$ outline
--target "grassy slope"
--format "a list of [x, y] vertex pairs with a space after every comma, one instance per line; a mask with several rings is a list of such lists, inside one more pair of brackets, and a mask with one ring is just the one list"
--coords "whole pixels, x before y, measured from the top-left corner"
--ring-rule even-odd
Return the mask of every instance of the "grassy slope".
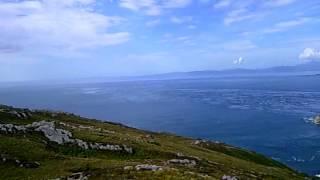
[[[82, 139], [91, 142], [111, 143], [128, 145], [134, 148], [134, 154], [119, 153], [107, 151], [84, 150], [68, 145], [60, 145], [53, 143], [45, 143], [46, 138], [39, 133], [7, 135], [0, 133], [0, 154], [7, 154], [20, 160], [37, 161], [41, 163], [40, 167], [35, 169], [30, 169], [17, 167], [13, 164], [0, 162], [0, 179], [47, 179], [67, 176], [75, 172], [85, 172], [91, 174], [90, 179], [219, 179], [224, 175], [231, 175], [239, 177], [242, 179], [304, 179], [303, 175], [299, 174], [283, 165], [273, 160], [267, 158], [258, 154], [223, 144], [219, 144], [210, 142], [206, 142], [195, 145], [193, 139], [162, 133], [153, 133], [123, 126], [123, 125], [82, 118], [78, 116], [63, 113], [59, 113], [57, 116], [53, 117], [51, 112], [34, 112], [32, 117], [27, 119], [20, 119], [5, 112], [0, 112], [0, 123], [27, 124], [32, 122], [41, 120], [54, 121], [58, 124], [62, 122], [72, 125], [92, 126], [96, 129], [100, 128], [104, 130], [114, 131], [115, 133], [77, 128], [72, 130], [70, 127], [60, 127], [70, 130], [76, 138]], [[196, 166], [192, 167], [168, 164], [166, 161], [177, 157], [176, 153], [181, 153], [189, 158], [193, 157], [197, 157], [201, 159]], [[138, 164], [153, 164], [165, 167], [163, 171], [158, 171], [154, 172], [148, 171], [124, 170], [124, 166], [134, 166]]]

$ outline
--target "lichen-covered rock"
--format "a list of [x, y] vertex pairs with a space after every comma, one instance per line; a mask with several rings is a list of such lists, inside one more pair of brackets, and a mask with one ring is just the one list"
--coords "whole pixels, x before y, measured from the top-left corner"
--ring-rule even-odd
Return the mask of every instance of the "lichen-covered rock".
[[31, 127], [35, 127], [35, 131], [39, 131], [43, 133], [50, 141], [56, 142], [59, 144], [69, 143], [73, 143], [74, 141], [75, 140], [71, 139], [72, 135], [71, 132], [68, 131], [63, 129], [59, 129], [55, 128], [54, 122], [51, 122], [42, 121], [38, 122], [34, 122], [31, 126]]

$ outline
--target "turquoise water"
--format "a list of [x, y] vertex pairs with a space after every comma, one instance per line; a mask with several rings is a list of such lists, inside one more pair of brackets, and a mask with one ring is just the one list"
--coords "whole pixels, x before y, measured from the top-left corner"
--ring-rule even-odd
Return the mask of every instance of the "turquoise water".
[[157, 131], [167, 131], [187, 136], [221, 141], [262, 153], [289, 165], [298, 170], [312, 174], [320, 173], [320, 128], [307, 122], [303, 119], [320, 113], [320, 76], [292, 76], [288, 77], [231, 78], [180, 80], [146, 81], [56, 85], [13, 85], [0, 87], [0, 103], [23, 107], [59, 110], [73, 112], [84, 116], [124, 123], [134, 127]]

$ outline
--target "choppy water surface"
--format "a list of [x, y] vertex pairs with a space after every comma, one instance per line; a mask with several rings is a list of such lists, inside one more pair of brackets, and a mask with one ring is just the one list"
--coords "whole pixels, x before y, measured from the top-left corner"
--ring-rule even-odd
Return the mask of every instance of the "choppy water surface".
[[169, 131], [182, 135], [222, 141], [256, 151], [272, 157], [301, 171], [313, 174], [320, 173], [320, 128], [304, 121], [304, 118], [320, 114], [320, 76], [301, 76], [299, 77], [271, 77], [249, 78], [231, 78], [184, 80], [148, 81], [62, 85], [32, 85], [0, 86], [0, 103], [24, 107], [70, 111], [84, 116], [120, 122], [136, 127], [157, 131]]

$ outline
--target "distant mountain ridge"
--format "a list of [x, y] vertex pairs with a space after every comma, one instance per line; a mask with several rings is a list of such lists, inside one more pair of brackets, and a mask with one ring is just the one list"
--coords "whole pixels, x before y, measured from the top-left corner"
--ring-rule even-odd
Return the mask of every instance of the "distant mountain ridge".
[[241, 76], [262, 75], [311, 75], [320, 74], [320, 62], [312, 61], [314, 62], [310, 62], [302, 64], [291, 66], [278, 66], [269, 68], [259, 69], [252, 69], [240, 68], [236, 69], [218, 70], [209, 70], [199, 71], [181, 72], [177, 72], [161, 74], [151, 75], [147, 76], [143, 76], [140, 78], [147, 78], [145, 79], [152, 78], [161, 78], [159, 79], [167, 78], [171, 79], [172, 78], [202, 78], [209, 77], [230, 76], [237, 75]]

